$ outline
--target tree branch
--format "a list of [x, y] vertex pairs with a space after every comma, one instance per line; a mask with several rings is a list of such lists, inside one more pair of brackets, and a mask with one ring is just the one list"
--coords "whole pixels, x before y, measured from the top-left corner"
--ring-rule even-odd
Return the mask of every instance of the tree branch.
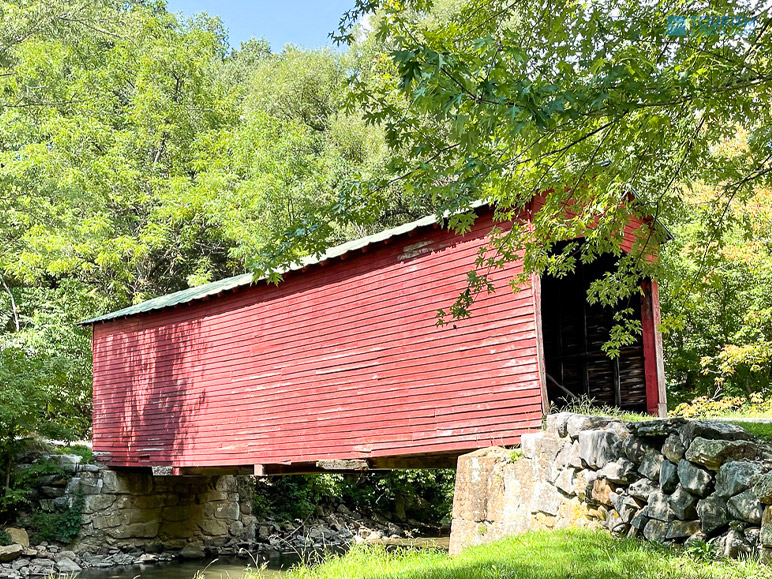
[[8, 294], [10, 299], [11, 307], [12, 314], [15, 325], [16, 332], [20, 332], [20, 325], [19, 316], [14, 297], [4, 278], [0, 272], [0, 282]]

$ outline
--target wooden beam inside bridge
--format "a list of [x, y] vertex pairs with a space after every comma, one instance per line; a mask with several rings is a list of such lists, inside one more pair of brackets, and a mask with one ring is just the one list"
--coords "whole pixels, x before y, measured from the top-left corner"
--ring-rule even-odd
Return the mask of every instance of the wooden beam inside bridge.
[[268, 476], [303, 475], [329, 473], [356, 473], [408, 469], [456, 469], [457, 453], [436, 455], [417, 455], [398, 457], [382, 457], [366, 459], [334, 459], [297, 463], [254, 465], [241, 465], [217, 467], [186, 467], [150, 466], [153, 476], [208, 476], [241, 475]]

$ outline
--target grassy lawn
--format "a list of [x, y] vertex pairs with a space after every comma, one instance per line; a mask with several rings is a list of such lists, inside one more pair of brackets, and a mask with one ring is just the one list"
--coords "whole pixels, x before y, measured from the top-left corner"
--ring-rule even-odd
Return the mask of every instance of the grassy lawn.
[[754, 422], [750, 420], [729, 420], [731, 423], [741, 427], [751, 434], [768, 443], [772, 442], [772, 422]]
[[512, 537], [490, 545], [472, 548], [453, 558], [440, 551], [399, 550], [389, 553], [381, 547], [359, 547], [344, 555], [331, 558], [319, 566], [306, 566], [293, 569], [286, 575], [287, 579], [334, 579], [346, 578], [369, 579], [504, 579], [525, 578], [578, 579], [633, 578], [647, 579], [690, 578], [772, 578], [772, 571], [751, 561], [703, 561], [678, 551], [632, 539], [618, 539], [604, 532], [571, 530], [552, 532], [537, 532], [518, 537]]

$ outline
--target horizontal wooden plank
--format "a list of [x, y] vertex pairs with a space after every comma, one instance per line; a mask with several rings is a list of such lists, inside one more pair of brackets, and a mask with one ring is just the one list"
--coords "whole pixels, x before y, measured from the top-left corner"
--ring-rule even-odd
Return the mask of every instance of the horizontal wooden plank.
[[[398, 445], [419, 439], [439, 439], [462, 434], [462, 429], [455, 427], [455, 435], [453, 427], [443, 430], [444, 435], [434, 432], [424, 431], [421, 437], [412, 436], [403, 432], [401, 437], [393, 434], [383, 437], [376, 437], [366, 440], [355, 438], [348, 439], [348, 445], [345, 439], [329, 439], [323, 444], [308, 445], [308, 440], [284, 441], [269, 447], [261, 445], [254, 446], [250, 449], [256, 453], [248, 452], [239, 444], [235, 444], [233, 452], [250, 456], [269, 456], [271, 452], [280, 454], [288, 449], [294, 449], [299, 452], [307, 450], [312, 454], [321, 456], [327, 452], [335, 452], [335, 449], [369, 446], [376, 448], [380, 447], [393, 449]], [[480, 424], [467, 427], [464, 434], [484, 433], [487, 435], [491, 433], [511, 433], [513, 428], [523, 421], [511, 417], [507, 422], [500, 417], [495, 417], [490, 420], [490, 424], [485, 424], [487, 419], [480, 420]], [[195, 455], [203, 453], [207, 454], [212, 449], [222, 448], [222, 446], [190, 446], [190, 454]], [[538, 405], [533, 405], [534, 413], [532, 422], [541, 417]], [[176, 447], [170, 447], [179, 452], [186, 447], [182, 444]], [[133, 447], [143, 446], [140, 444]]]
[[[378, 384], [383, 388], [402, 385], [418, 385], [426, 378], [438, 375], [444, 378], [456, 372], [474, 378], [475, 374], [490, 376], [492, 372], [504, 372], [508, 375], [517, 375], [527, 370], [528, 366], [535, 363], [536, 347], [531, 336], [526, 336], [522, 341], [512, 345], [512, 349], [503, 351], [484, 347], [466, 351], [463, 357], [452, 352], [418, 358], [362, 360], [352, 361], [342, 360], [340, 365], [327, 370], [316, 371], [312, 368], [305, 372], [277, 372], [269, 370], [256, 373], [254, 368], [240, 367], [238, 372], [218, 367], [191, 377], [183, 383], [174, 381], [173, 373], [154, 376], [154, 384], [165, 387], [167, 396], [172, 398], [187, 397], [192, 398], [205, 391], [208, 397], [224, 392], [230, 397], [235, 387], [245, 394], [262, 391], [266, 395], [299, 393], [305, 395], [318, 393], [333, 387], [336, 392], [355, 391]], [[103, 390], [101, 396], [107, 397], [111, 395], [122, 396], [128, 389], [144, 383], [133, 379], [129, 373], [111, 376], [110, 387]], [[355, 381], [349, 380], [352, 373], [359, 378]], [[491, 370], [491, 364], [495, 364], [496, 368]]]
[[[312, 410], [315, 417], [323, 416], [325, 412], [348, 406], [362, 410], [391, 412], [391, 406], [405, 406], [424, 403], [430, 408], [452, 405], [464, 396], [470, 396], [478, 389], [493, 399], [496, 395], [511, 396], [515, 393], [534, 389], [533, 381], [538, 377], [537, 367], [534, 363], [528, 371], [517, 375], [503, 375], [493, 378], [488, 376], [471, 379], [465, 376], [457, 376], [440, 381], [431, 380], [418, 384], [414, 383], [401, 388], [360, 389], [355, 395], [340, 396], [337, 392], [325, 389], [313, 394], [288, 400], [284, 395], [267, 394], [260, 399], [239, 391], [239, 404], [224, 405], [233, 398], [226, 395], [223, 402], [212, 406], [223, 412], [250, 412], [255, 414], [251, 421], [257, 421], [274, 413], [290, 421], [292, 413], [298, 413], [308, 421], [308, 411]], [[189, 414], [185, 404], [175, 400], [167, 405], [162, 404], [146, 414], [142, 410], [147, 403], [139, 405], [132, 403], [127, 404], [128, 412], [112, 414], [113, 410], [97, 410], [100, 420], [114, 418], [114, 427], [119, 429], [123, 426], [120, 418], [131, 421], [134, 417], [147, 421], [158, 417], [161, 422], [175, 415], [175, 408], [178, 414]], [[204, 418], [199, 415], [206, 412], [206, 408], [194, 400], [190, 406], [195, 409], [199, 421]]]
[[[369, 433], [374, 428], [388, 426], [394, 423], [399, 427], [418, 424], [423, 417], [435, 422], [452, 419], [455, 413], [467, 413], [467, 405], [479, 405], [486, 404], [490, 407], [503, 408], [531, 404], [535, 393], [533, 388], [522, 390], [508, 390], [503, 386], [491, 395], [478, 391], [452, 399], [452, 403], [440, 408], [433, 404], [434, 395], [426, 394], [421, 400], [411, 399], [401, 404], [394, 398], [389, 405], [386, 401], [367, 401], [368, 407], [336, 408], [334, 412], [311, 414], [307, 412], [255, 416], [241, 409], [231, 412], [232, 422], [223, 422], [228, 417], [221, 412], [207, 413], [194, 423], [198, 428], [218, 427], [211, 433], [217, 439], [223, 438], [228, 431], [243, 429], [255, 437], [260, 431], [269, 436], [294, 436], [306, 434], [307, 429], [321, 431], [325, 429], [337, 431], [346, 429]], [[164, 422], [142, 421], [142, 428], [138, 431], [140, 435], [167, 434], [173, 438], [177, 431], [169, 429], [169, 421]], [[103, 433], [122, 434], [119, 429], [103, 429]]]
[[[240, 356], [259, 356], [262, 363], [269, 364], [273, 362], [292, 362], [316, 355], [333, 359], [336, 354], [345, 355], [351, 348], [385, 354], [408, 347], [412, 350], [441, 348], [461, 350], [465, 347], [472, 348], [478, 342], [502, 335], [501, 330], [511, 333], [522, 332], [535, 332], [531, 301], [508, 308], [504, 305], [490, 313], [494, 319], [509, 315], [505, 320], [487, 323], [483, 320], [460, 331], [451, 327], [435, 330], [433, 322], [427, 330], [408, 333], [403, 326], [414, 321], [410, 316], [381, 327], [378, 332], [367, 331], [355, 332], [359, 339], [351, 336], [359, 327], [348, 326], [327, 334], [331, 338], [341, 338], [326, 347], [315, 340], [308, 338], [294, 342], [276, 343], [251, 335], [224, 335], [217, 338], [202, 337], [200, 345], [193, 343], [178, 347], [165, 346], [154, 348], [151, 343], [143, 347], [133, 344], [127, 344], [101, 352], [108, 360], [99, 370], [108, 376], [113, 370], [126, 370], [125, 360], [128, 355], [138, 363], [152, 364], [154, 368], [165, 367], [171, 371], [174, 364], [183, 360], [200, 364], [212, 364], [233, 362]], [[142, 359], [143, 354], [151, 357], [146, 360]]]
[[[403, 264], [395, 260], [400, 249], [389, 251], [388, 247], [352, 258], [346, 261], [345, 267], [327, 268], [317, 268], [306, 273], [294, 273], [287, 277], [287, 281], [279, 286], [261, 283], [251, 288], [247, 287], [225, 294], [207, 302], [197, 302], [178, 308], [156, 312], [145, 316], [136, 316], [111, 322], [110, 334], [158, 329], [180, 321], [196, 319], [200, 320], [219, 313], [235, 311], [256, 301], [269, 302], [276, 297], [282, 297], [283, 303], [297, 294], [304, 301], [304, 293], [317, 291], [322, 285], [332, 293], [340, 293], [342, 286], [352, 280], [361, 285], [361, 280], [354, 279], [359, 274], [372, 270], [394, 274], [389, 268], [397, 269], [413, 279], [418, 271], [436, 278], [442, 270], [456, 269], [452, 265], [456, 259], [465, 258], [466, 264], [471, 264], [483, 240], [481, 236], [490, 228], [486, 225], [482, 225], [473, 232], [462, 237], [450, 256], [446, 253], [421, 256], [420, 261]], [[440, 229], [428, 235], [438, 237], [453, 237], [452, 233]], [[287, 292], [286, 287], [291, 284], [292, 292]], [[437, 271], [430, 269], [436, 265], [441, 269]], [[98, 324], [95, 328], [102, 328], [104, 324]]]
[[450, 305], [464, 287], [492, 221], [480, 218], [471, 235], [463, 236], [436, 229], [289, 277], [279, 287], [255, 285], [201, 303], [96, 325], [94, 329], [94, 450], [111, 452], [110, 464], [127, 466], [145, 463], [183, 467], [207, 467], [383, 457], [467, 450], [494, 440], [516, 440], [523, 428], [532, 428], [542, 418], [534, 315], [530, 287], [515, 294], [505, 284], [520, 268], [516, 265], [491, 275], [500, 290], [480, 297], [470, 318], [439, 329], [436, 325], [436, 310]]

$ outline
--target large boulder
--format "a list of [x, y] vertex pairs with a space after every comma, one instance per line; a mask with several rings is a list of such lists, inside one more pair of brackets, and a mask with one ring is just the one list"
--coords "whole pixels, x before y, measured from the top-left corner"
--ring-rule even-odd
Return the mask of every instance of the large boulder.
[[71, 454], [54, 454], [50, 455], [45, 455], [46, 458], [58, 466], [62, 470], [66, 472], [76, 472], [82, 460], [82, 456]]
[[772, 473], [766, 473], [768, 474], [759, 475], [752, 477], [751, 481], [752, 485], [752, 489], [754, 493], [760, 501], [765, 504], [772, 504]]
[[609, 417], [597, 416], [589, 416], [573, 414], [568, 419], [566, 425], [567, 434], [574, 439], [578, 437], [579, 433], [583, 431], [601, 428], [610, 423], [613, 419]]
[[[762, 516], [762, 520], [759, 541], [762, 547], [767, 548], [772, 548], [772, 506], [766, 506]], [[772, 553], [770, 553], [770, 562], [772, 565]]]
[[764, 472], [764, 467], [761, 463], [744, 461], [730, 461], [724, 463], [719, 469], [716, 476], [716, 485], [715, 490], [718, 495], [724, 497], [730, 497], [742, 492], [750, 488], [753, 477]]
[[640, 530], [642, 530], [651, 519], [645, 514], [645, 509], [641, 509], [636, 515], [634, 515], [630, 523], [633, 528]]
[[580, 455], [578, 441], [574, 441], [570, 444], [564, 444], [563, 447], [558, 454], [555, 460], [556, 466], [561, 467], [571, 467], [579, 469], [583, 467], [582, 461]]
[[590, 430], [588, 431], [582, 431], [578, 433], [579, 448], [580, 456], [587, 465], [593, 468], [602, 468], [607, 464], [621, 457], [621, 445], [620, 440], [617, 434], [610, 430]]
[[644, 536], [648, 541], [656, 543], [662, 543], [666, 540], [667, 534], [667, 523], [655, 519], [651, 519], [646, 524], [644, 531]]
[[612, 506], [612, 501], [616, 494], [613, 487], [606, 479], [597, 477], [595, 478], [589, 498], [591, 503], [592, 502], [608, 506]]
[[548, 483], [544, 482], [539, 482], [536, 486], [531, 502], [531, 512], [541, 512], [553, 516], [557, 515], [563, 500], [562, 496], [555, 487]]
[[547, 415], [546, 420], [546, 431], [555, 434], [560, 437], [565, 437], [568, 433], [567, 427], [569, 418], [574, 415], [567, 412], [559, 412], [561, 413]]
[[727, 422], [717, 421], [699, 421], [693, 420], [687, 422], [681, 430], [682, 440], [687, 448], [690, 442], [697, 438], [725, 440], [733, 441], [742, 440], [752, 440], [753, 438], [747, 431], [740, 427]]
[[697, 515], [695, 507], [698, 499], [689, 493], [680, 485], [678, 486], [670, 497], [669, 499], [670, 505], [677, 518], [684, 521], [695, 519]]
[[702, 531], [708, 535], [712, 534], [726, 526], [730, 522], [730, 517], [727, 508], [726, 503], [723, 498], [714, 494], [709, 497], [699, 501], [697, 507], [697, 512], [701, 523]]
[[651, 493], [658, 490], [658, 486], [647, 478], [642, 478], [628, 486], [627, 491], [630, 496], [647, 501]]
[[658, 490], [650, 494], [645, 513], [648, 517], [662, 521], [669, 522], [676, 518], [674, 512], [669, 503], [668, 496], [661, 491]]
[[598, 475], [605, 478], [614, 483], [627, 483], [635, 471], [635, 467], [633, 463], [626, 458], [622, 457], [613, 462], [608, 463], [598, 471]]
[[57, 569], [60, 573], [67, 574], [76, 574], [82, 571], [81, 567], [77, 564], [71, 558], [67, 557], [62, 557], [57, 560], [56, 565]]
[[556, 488], [568, 496], [574, 496], [576, 493], [574, 479], [575, 469], [571, 467], [564, 467], [559, 473], [554, 483]]
[[758, 499], [752, 490], [747, 490], [731, 498], [727, 502], [728, 512], [735, 518], [754, 524], [759, 524], [761, 523], [764, 506]]
[[648, 450], [644, 455], [640, 462], [638, 469], [638, 472], [643, 476], [654, 481], [658, 481], [662, 462], [665, 460], [662, 454], [654, 450]]
[[676, 488], [679, 482], [676, 463], [675, 464], [669, 460], [664, 460], [661, 465], [659, 479], [661, 489], [667, 493], [672, 493]]
[[682, 458], [678, 465], [678, 474], [681, 486], [687, 491], [700, 497], [704, 497], [709, 493], [709, 489], [711, 482], [711, 475], [704, 470]]
[[630, 461], [636, 465], [640, 464], [640, 463], [647, 451], [652, 450], [650, 446], [644, 443], [640, 439], [631, 436], [625, 439], [622, 444], [622, 449], [624, 454]]
[[631, 436], [631, 432], [628, 424], [621, 421], [616, 420], [609, 423], [605, 428], [615, 432], [621, 440], [625, 440]]
[[700, 522], [696, 520], [688, 521], [675, 520], [668, 523], [666, 539], [673, 540], [685, 539], [692, 536], [700, 531]]
[[662, 449], [662, 453], [667, 459], [676, 464], [684, 457], [685, 447], [679, 435], [675, 433], [673, 433], [668, 436], [663, 445]]
[[746, 537], [742, 529], [731, 529], [728, 533], [718, 538], [715, 542], [718, 554], [730, 558], [737, 558], [743, 555], [748, 555], [753, 551], [753, 547]]
[[597, 472], [588, 469], [575, 472], [574, 485], [575, 492], [580, 501], [590, 501], [593, 493], [594, 484], [597, 478]]
[[608, 530], [615, 533], [622, 533], [626, 531], [628, 527], [627, 523], [622, 520], [621, 516], [615, 509], [611, 509], [606, 516], [605, 525]]
[[711, 470], [717, 471], [728, 459], [736, 460], [753, 459], [757, 455], [758, 447], [756, 443], [742, 440], [714, 440], [697, 437], [691, 443], [684, 457], [691, 462], [704, 466]]
[[568, 446], [567, 442], [563, 439], [558, 438], [555, 434], [543, 432], [528, 433], [521, 435], [521, 449], [525, 458], [530, 459], [534, 470], [534, 480], [546, 481], [553, 482], [558, 474], [560, 469], [556, 461], [557, 456], [564, 446]]
[[631, 431], [636, 435], [642, 438], [664, 438], [673, 433], [676, 433], [679, 429], [686, 421], [684, 418], [677, 417], [661, 419], [641, 421], [630, 425]]
[[26, 548], [30, 547], [29, 537], [27, 532], [23, 529], [10, 527], [4, 529], [10, 539], [10, 544], [19, 544]]
[[616, 495], [612, 500], [612, 504], [619, 515], [622, 522], [629, 523], [635, 515], [639, 512], [641, 505], [632, 497], [620, 495]]
[[4, 546], [0, 546], [0, 562], [7, 562], [15, 560], [23, 554], [24, 548], [21, 544], [16, 543], [10, 545]]

